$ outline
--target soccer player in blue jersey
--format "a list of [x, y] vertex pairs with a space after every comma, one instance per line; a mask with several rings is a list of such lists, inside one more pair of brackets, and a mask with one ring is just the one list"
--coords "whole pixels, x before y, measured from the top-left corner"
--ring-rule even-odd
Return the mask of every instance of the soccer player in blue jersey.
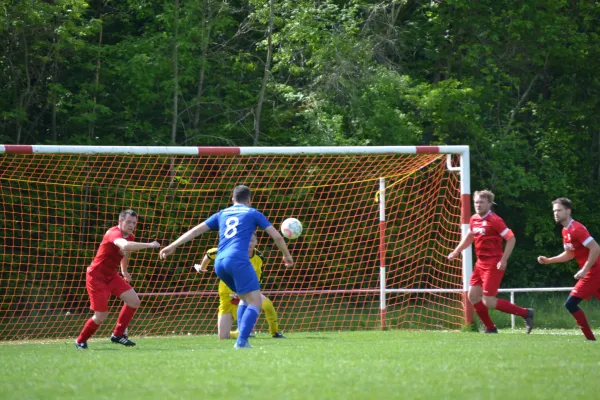
[[219, 230], [218, 254], [215, 263], [215, 271], [220, 279], [234, 292], [238, 294], [242, 300], [238, 306], [237, 314], [239, 327], [239, 335], [234, 348], [251, 348], [248, 338], [254, 327], [262, 306], [262, 296], [258, 279], [255, 271], [248, 257], [248, 249], [253, 234], [258, 226], [269, 234], [282, 253], [284, 264], [289, 267], [293, 265], [293, 259], [283, 238], [262, 213], [255, 209], [250, 207], [251, 193], [247, 186], [239, 185], [234, 188], [233, 195], [233, 206], [222, 210], [211, 216], [205, 221], [186, 232], [172, 243], [161, 250], [160, 257], [165, 259], [174, 252], [177, 247], [210, 230]]
[[[231, 338], [236, 339], [239, 337], [239, 330], [231, 331], [233, 322], [237, 320], [237, 309], [240, 299], [221, 279], [218, 286], [219, 301], [218, 316], [218, 335], [219, 339], [227, 339]], [[262, 294], [262, 311], [264, 311], [269, 328], [269, 332], [275, 339], [286, 338], [279, 331], [279, 327], [277, 313], [271, 300]], [[248, 250], [248, 256], [260, 283], [261, 281], [264, 260], [261, 252], [256, 249], [258, 241], [256, 234], [253, 234], [250, 242], [250, 246]], [[209, 264], [216, 259], [218, 252], [218, 248], [211, 248], [205, 254], [200, 264], [195, 264], [194, 267], [198, 272], [206, 272]]]

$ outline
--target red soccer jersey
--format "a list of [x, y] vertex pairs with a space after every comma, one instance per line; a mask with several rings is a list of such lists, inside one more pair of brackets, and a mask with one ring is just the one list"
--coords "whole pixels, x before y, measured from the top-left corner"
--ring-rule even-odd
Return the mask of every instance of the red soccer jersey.
[[117, 274], [117, 269], [123, 257], [123, 255], [120, 248], [114, 244], [114, 241], [119, 238], [123, 238], [129, 241], [133, 241], [134, 237], [132, 233], [125, 238], [118, 226], [109, 229], [104, 236], [96, 255], [89, 268], [88, 267], [88, 272], [92, 273], [96, 272], [106, 276]]
[[503, 238], [507, 240], [513, 237], [511, 230], [506, 225], [502, 218], [490, 211], [486, 215], [482, 217], [475, 213], [470, 220], [470, 230], [474, 236], [475, 252], [479, 260], [490, 262], [496, 262], [500, 260], [503, 254]]
[[[564, 249], [573, 252], [576, 260], [580, 268], [581, 269], [587, 260], [590, 250], [585, 246], [588, 244], [593, 240], [594, 240], [584, 225], [574, 220], [571, 220], [567, 227], [562, 229], [562, 233]], [[600, 268], [600, 258], [594, 263], [593, 268]]]

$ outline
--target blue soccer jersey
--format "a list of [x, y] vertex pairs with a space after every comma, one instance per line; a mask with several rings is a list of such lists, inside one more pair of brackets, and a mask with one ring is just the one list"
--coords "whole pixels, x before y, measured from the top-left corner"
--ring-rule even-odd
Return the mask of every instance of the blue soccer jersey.
[[248, 250], [252, 235], [255, 231], [257, 226], [263, 229], [267, 229], [271, 225], [264, 215], [255, 209], [241, 204], [236, 204], [211, 216], [205, 223], [211, 230], [219, 229], [219, 238], [218, 251], [215, 263], [215, 271], [220, 279], [233, 291], [241, 295], [260, 289], [260, 284], [248, 256]]
[[257, 227], [259, 227], [264, 230], [271, 225], [265, 216], [260, 212], [253, 208], [240, 204], [236, 204], [215, 214], [214, 214], [205, 221], [206, 225], [212, 230], [219, 230], [218, 259], [225, 258], [237, 258], [248, 259], [248, 250], [251, 238]]

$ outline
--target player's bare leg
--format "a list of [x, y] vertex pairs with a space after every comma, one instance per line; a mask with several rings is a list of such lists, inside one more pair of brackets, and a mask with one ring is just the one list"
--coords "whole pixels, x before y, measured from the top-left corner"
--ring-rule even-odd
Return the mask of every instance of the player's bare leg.
[[141, 303], [140, 299], [134, 289], [130, 289], [119, 296], [125, 303], [119, 315], [114, 331], [110, 338], [111, 342], [121, 344], [128, 347], [135, 346], [135, 343], [128, 339], [129, 338], [125, 335], [125, 331], [130, 322]]
[[481, 285], [469, 286], [468, 296], [469, 300], [473, 306], [480, 319], [486, 328], [484, 333], [498, 333], [497, 329], [489, 315], [488, 309], [483, 301], [483, 291]]
[[109, 314], [108, 310], [107, 312], [95, 312], [92, 318], [97, 325], [101, 325], [107, 318]]
[[230, 312], [226, 314], [220, 315], [218, 317], [218, 336], [220, 340], [226, 339], [230, 339], [230, 333], [232, 328], [233, 322], [233, 316]]

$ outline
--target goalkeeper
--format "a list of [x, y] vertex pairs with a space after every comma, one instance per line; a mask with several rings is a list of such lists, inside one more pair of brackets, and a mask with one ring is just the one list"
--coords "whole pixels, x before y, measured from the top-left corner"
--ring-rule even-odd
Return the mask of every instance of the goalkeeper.
[[[239, 297], [220, 279], [218, 288], [219, 298], [218, 321], [218, 335], [219, 339], [238, 339], [239, 331], [231, 331], [233, 323], [237, 318], [237, 305], [239, 302]], [[269, 328], [270, 335], [274, 338], [284, 338], [284, 335], [279, 332], [277, 314], [271, 301], [262, 294], [262, 309], [265, 313]], [[264, 260], [261, 253], [256, 249], [257, 241], [257, 237], [255, 233], [251, 237], [248, 253], [252, 265], [257, 275], [259, 281], [261, 280], [262, 268]], [[217, 257], [217, 248], [211, 248], [206, 253], [200, 265], [196, 264], [193, 266], [200, 272], [206, 272], [209, 263]]]

